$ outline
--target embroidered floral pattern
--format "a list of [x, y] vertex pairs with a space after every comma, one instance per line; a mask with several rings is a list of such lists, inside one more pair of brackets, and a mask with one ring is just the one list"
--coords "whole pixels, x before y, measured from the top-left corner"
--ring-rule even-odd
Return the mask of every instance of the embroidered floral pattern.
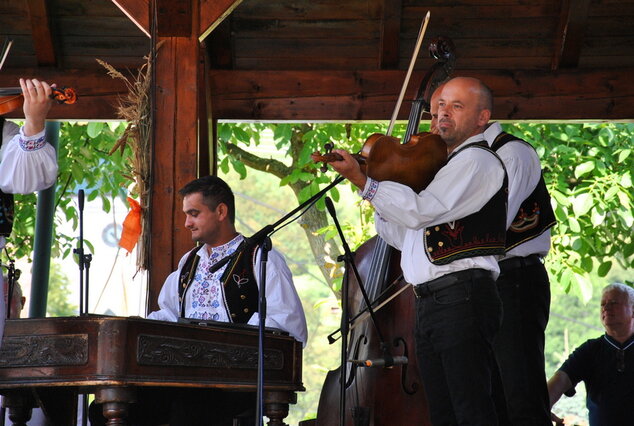
[[362, 193], [362, 198], [365, 200], [371, 201], [374, 197], [378, 189], [379, 183], [379, 182], [373, 179], [369, 178], [370, 179], [370, 183], [367, 190], [363, 195]]
[[45, 136], [42, 136], [36, 139], [26, 139], [21, 136], [19, 138], [19, 144], [22, 150], [27, 151], [35, 151], [40, 149], [45, 146], [46, 142], [45, 140]]
[[229, 321], [228, 312], [223, 302], [224, 298], [223, 286], [220, 280], [227, 266], [227, 264], [213, 273], [209, 272], [211, 267], [227, 256], [235, 252], [238, 247], [243, 240], [243, 236], [238, 236], [228, 243], [218, 247], [212, 248], [211, 253], [207, 256], [208, 252], [204, 249], [200, 251], [201, 258], [192, 283], [189, 290], [190, 312], [186, 313], [188, 317], [197, 319], [223, 321]]

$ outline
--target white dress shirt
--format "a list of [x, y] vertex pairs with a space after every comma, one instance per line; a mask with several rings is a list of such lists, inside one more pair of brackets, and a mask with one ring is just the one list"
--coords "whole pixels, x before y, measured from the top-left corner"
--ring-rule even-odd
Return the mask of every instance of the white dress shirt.
[[[0, 152], [0, 191], [11, 194], [26, 194], [45, 189], [53, 185], [57, 178], [58, 167], [57, 162], [57, 155], [54, 147], [45, 141], [45, 131], [28, 137], [24, 136], [22, 128], [11, 122], [5, 120], [2, 132], [3, 143]], [[4, 248], [6, 242], [4, 238], [0, 236], [0, 251]]]
[[[507, 170], [509, 187], [507, 223], [507, 229], [510, 227], [522, 203], [535, 189], [541, 177], [542, 172], [540, 160], [535, 150], [524, 142], [518, 141], [509, 141], [496, 152], [502, 160]], [[550, 248], [551, 242], [550, 228], [537, 237], [521, 244], [506, 253], [504, 259], [515, 257], [523, 257], [533, 254], [537, 254], [542, 257], [546, 256]], [[492, 122], [483, 134], [490, 147], [496, 138], [503, 131], [500, 123]]]
[[[302, 305], [293, 283], [292, 275], [282, 255], [277, 250], [270, 250], [266, 268], [266, 291], [267, 307], [266, 326], [284, 330], [305, 346], [307, 339], [307, 326]], [[177, 322], [180, 315], [178, 288], [180, 272], [189, 254], [187, 252], [179, 262], [178, 269], [168, 276], [161, 290], [158, 298], [159, 310], [150, 313], [147, 318], [151, 319]], [[201, 318], [201, 310], [199, 306], [193, 303], [191, 294], [196, 291], [196, 286], [204, 285], [215, 286], [219, 289], [220, 306], [224, 309], [218, 310], [214, 308], [210, 311], [210, 318], [225, 322], [229, 320], [222, 286], [216, 286], [226, 267], [226, 264], [215, 273], [201, 281], [194, 280], [187, 291], [185, 303], [185, 318]], [[211, 250], [206, 246], [197, 253], [201, 257], [195, 275], [205, 275], [204, 265], [220, 260], [223, 256], [212, 260], [208, 258], [219, 252], [231, 253], [227, 246], [237, 247], [244, 237], [239, 234], [235, 239], [224, 245]], [[259, 275], [260, 250], [258, 252], [254, 266], [256, 273], [256, 279], [259, 287], [261, 281]], [[259, 314], [255, 312], [247, 323], [251, 325], [259, 325]], [[211, 306], [215, 304], [209, 300], [204, 303]]]
[[[489, 152], [476, 148], [470, 148], [459, 154], [450, 156], [447, 164], [441, 168], [427, 188], [417, 194], [409, 187], [399, 183], [388, 181], [376, 182], [369, 178], [362, 193], [363, 197], [370, 200], [376, 211], [375, 218], [377, 232], [386, 242], [401, 251], [401, 266], [405, 280], [413, 284], [420, 284], [453, 272], [469, 269], [479, 268], [492, 271], [494, 280], [499, 275], [499, 268], [496, 256], [479, 256], [456, 260], [446, 265], [433, 265], [427, 256], [424, 241], [424, 228], [461, 219], [480, 210], [497, 192], [502, 187], [505, 171], [499, 160]], [[455, 149], [454, 153], [467, 144], [484, 140], [483, 135], [479, 134], [468, 139]]]

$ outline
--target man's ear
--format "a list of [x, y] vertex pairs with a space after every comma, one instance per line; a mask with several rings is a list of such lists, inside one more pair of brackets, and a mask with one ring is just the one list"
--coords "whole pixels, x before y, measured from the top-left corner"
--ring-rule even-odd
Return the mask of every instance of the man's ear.
[[478, 126], [482, 127], [486, 125], [489, 121], [491, 117], [491, 111], [487, 109], [483, 109], [482, 111], [481, 109], [478, 119]]
[[217, 207], [216, 206], [216, 210], [218, 214], [218, 219], [220, 220], [224, 220], [229, 217], [228, 216], [228, 206], [224, 203], [219, 203]]

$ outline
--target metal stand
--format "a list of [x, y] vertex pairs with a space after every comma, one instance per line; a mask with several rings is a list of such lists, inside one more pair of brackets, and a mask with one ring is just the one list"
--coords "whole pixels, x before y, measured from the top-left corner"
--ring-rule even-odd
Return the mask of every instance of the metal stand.
[[263, 426], [264, 404], [264, 395], [263, 391], [264, 379], [264, 336], [267, 306], [266, 297], [266, 266], [268, 259], [268, 254], [272, 247], [271, 239], [267, 236], [261, 246], [259, 296], [259, 325], [258, 364], [257, 399], [256, 416], [258, 426]]
[[[342, 306], [341, 329], [341, 362], [340, 369], [341, 373], [340, 384], [340, 426], [345, 426], [345, 409], [346, 405], [345, 396], [345, 390], [348, 385], [346, 375], [348, 360], [348, 334], [349, 328], [348, 311], [349, 273], [351, 270], [354, 274], [376, 331], [378, 336], [384, 357], [387, 361], [386, 366], [393, 365], [392, 357], [387, 349], [384, 338], [375, 315], [375, 313], [359, 274], [358, 270], [354, 261], [354, 256], [348, 245], [336, 215], [334, 205], [329, 197], [325, 197], [325, 203], [336, 227], [342, 243], [344, 254], [337, 259], [339, 261], [344, 261], [345, 269], [342, 285]], [[362, 416], [364, 413], [357, 413], [357, 416]], [[355, 417], [355, 413], [353, 413], [353, 418]]]
[[[73, 251], [78, 257], [78, 262], [80, 275], [79, 278], [80, 292], [79, 315], [85, 315], [88, 311], [88, 290], [87, 286], [88, 282], [89, 264], [92, 259], [92, 255], [85, 255], [83, 244], [84, 239], [83, 235], [84, 225], [83, 221], [84, 201], [84, 191], [82, 188], [78, 193], [79, 225], [79, 236], [78, 247]], [[83, 274], [85, 270], [87, 274]], [[88, 263], [88, 268], [85, 267]]]
[[[82, 188], [78, 193], [79, 223], [79, 237], [78, 248], [74, 249], [74, 253], [78, 255], [78, 261], [80, 276], [79, 280], [80, 286], [80, 302], [79, 315], [83, 316], [88, 314], [89, 302], [89, 276], [90, 264], [92, 260], [92, 255], [84, 253], [83, 235], [84, 225], [83, 221], [84, 201], [84, 191]], [[81, 394], [80, 399], [82, 414], [82, 426], [87, 426], [88, 416], [88, 396], [85, 394]]]

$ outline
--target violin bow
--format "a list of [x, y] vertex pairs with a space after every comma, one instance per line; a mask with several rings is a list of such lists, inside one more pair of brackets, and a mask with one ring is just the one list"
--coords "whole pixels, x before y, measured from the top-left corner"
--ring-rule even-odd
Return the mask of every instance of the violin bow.
[[387, 136], [391, 136], [392, 131], [406, 91], [408, 83], [410, 78], [424, 37], [430, 17], [430, 11], [428, 11], [421, 25], [418, 37], [405, 79], [402, 87], [394, 110], [386, 133]]
[[1, 70], [10, 50], [11, 47], [14, 41], [10, 38], [6, 38], [2, 48], [2, 51], [0, 59], [0, 70]]

